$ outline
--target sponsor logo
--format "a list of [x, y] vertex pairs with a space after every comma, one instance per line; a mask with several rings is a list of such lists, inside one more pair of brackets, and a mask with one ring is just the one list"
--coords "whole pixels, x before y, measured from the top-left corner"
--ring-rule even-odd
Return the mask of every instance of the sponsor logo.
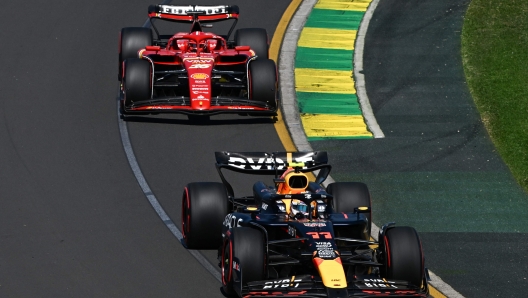
[[242, 222], [242, 219], [240, 218], [237, 220], [236, 216], [232, 215], [234, 214], [228, 214], [225, 219], [223, 223], [223, 225], [227, 227], [229, 229], [235, 227], [239, 227], [241, 222]]
[[214, 58], [206, 58], [203, 57], [199, 58], [184, 58], [183, 61], [185, 62], [189, 62], [193, 64], [206, 64], [214, 62]]
[[207, 98], [202, 95], [197, 96], [199, 97], [193, 98], [192, 97], [192, 101], [198, 101], [207, 100]]
[[206, 84], [206, 81], [204, 80], [195, 80], [195, 83], [198, 84]]
[[293, 287], [297, 287], [299, 286], [299, 282], [301, 282], [301, 279], [296, 279], [292, 281], [289, 280], [291, 279], [282, 279], [284, 280], [280, 280], [265, 282], [263, 289], [269, 289], [282, 288]]
[[314, 242], [316, 243], [316, 247], [319, 248], [332, 248], [332, 244], [329, 242]]
[[296, 231], [295, 228], [291, 227], [293, 226], [288, 226], [288, 234], [293, 237], [297, 236], [296, 235]]
[[262, 204], [262, 208], [263, 210], [267, 210], [268, 206], [267, 204], [263, 203]]
[[234, 266], [232, 266], [234, 270], [240, 271], [240, 267], [238, 263], [234, 261], [232, 265]]
[[172, 107], [160, 106], [151, 106], [144, 108], [147, 110], [152, 110], [156, 109], [167, 110], [172, 109]]
[[310, 227], [325, 227], [326, 225], [326, 223], [304, 223], [305, 226]]
[[335, 252], [331, 249], [319, 249], [317, 252], [317, 253], [320, 258], [324, 258], [324, 259], [328, 258], [332, 259], [336, 257], [336, 256]]
[[208, 94], [208, 92], [206, 91], [192, 91], [194, 95], [195, 94]]
[[[258, 170], [263, 168], [268, 169], [273, 169], [274, 159], [272, 158], [261, 158], [256, 161], [251, 158], [232, 157], [232, 155], [228, 161], [228, 165], [231, 166], [242, 169], [246, 168], [248, 165], [251, 169]], [[284, 169], [284, 161], [278, 158], [276, 160], [279, 165], [277, 169]]]
[[[207, 91], [210, 89], [208, 88], [197, 88], [195, 87], [190, 90], [195, 91]], [[204, 92], [203, 94], [205, 94]]]
[[228, 109], [233, 109], [248, 110], [254, 110], [254, 108], [250, 107], [228, 107]]
[[187, 68], [192, 69], [203, 69], [211, 67], [211, 65], [209, 64], [193, 64]]
[[[274, 169], [273, 166], [275, 163], [274, 159], [270, 157], [268, 158], [259, 158], [257, 161], [252, 158], [230, 157], [228, 161], [228, 165], [242, 169], [249, 168], [256, 170], [263, 169]], [[284, 169], [286, 164], [283, 160], [279, 158], [275, 158], [278, 170]], [[312, 156], [308, 157], [303, 157], [295, 158], [295, 162], [306, 162], [313, 161]], [[227, 107], [230, 109], [254, 109], [252, 108]]]
[[382, 279], [364, 279], [365, 286], [375, 288], [398, 288], [392, 284], [395, 282], [380, 280]]
[[209, 78], [209, 75], [208, 75], [204, 73], [195, 73], [191, 75], [191, 78], [196, 79], [205, 79]]
[[194, 88], [207, 88], [210, 86], [206, 84], [191, 84], [191, 87]]

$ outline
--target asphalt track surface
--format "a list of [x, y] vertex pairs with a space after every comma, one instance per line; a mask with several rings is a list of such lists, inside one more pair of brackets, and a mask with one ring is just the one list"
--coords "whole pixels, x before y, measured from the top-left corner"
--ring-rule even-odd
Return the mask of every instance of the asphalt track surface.
[[385, 135], [384, 139], [309, 142], [314, 149], [329, 151], [333, 168], [332, 177], [338, 181], [364, 181], [369, 185], [373, 198], [373, 221], [379, 225], [391, 221], [415, 227], [421, 236], [426, 257], [426, 265], [446, 282], [465, 297], [525, 297], [528, 286], [527, 214], [528, 198], [513, 179], [508, 169], [497, 154], [482, 124], [465, 82], [460, 53], [460, 38], [464, 15], [470, 0], [427, 0], [397, 1], [381, 0], [373, 16], [365, 38], [364, 69], [367, 92], [377, 121]]
[[[169, 231], [147, 201], [130, 169], [121, 144], [116, 110], [117, 80], [117, 44], [119, 29], [126, 26], [142, 26], [146, 19], [146, 11], [150, 1], [51, 1], [5, 2], [0, 13], [2, 45], [0, 89], [2, 93], [0, 107], [0, 297], [221, 297], [218, 281], [196, 262]], [[175, 222], [179, 222], [181, 193], [186, 183], [197, 181], [220, 181], [216, 174], [213, 151], [217, 150], [262, 151], [282, 150], [282, 146], [270, 119], [233, 116], [217, 116], [207, 125], [190, 124], [184, 116], [126, 122], [135, 154], [153, 192]], [[265, 27], [271, 37], [289, 1], [247, 1], [240, 3], [241, 17], [237, 27]], [[218, 1], [201, 1], [200, 4], [231, 4]], [[243, 180], [235, 179], [234, 185], [237, 191]], [[215, 253], [205, 252], [206, 258], [215, 259]], [[190, 4], [173, 0], [172, 4]]]

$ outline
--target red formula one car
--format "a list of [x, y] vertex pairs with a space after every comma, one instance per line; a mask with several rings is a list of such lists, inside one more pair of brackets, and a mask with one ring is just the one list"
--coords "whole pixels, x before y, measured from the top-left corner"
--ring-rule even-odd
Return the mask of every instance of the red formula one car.
[[[239, 12], [238, 6], [197, 6], [151, 5], [148, 10], [149, 19], [153, 29], [141, 27], [126, 27], [121, 30], [119, 46], [119, 78], [121, 82], [121, 114], [171, 112], [192, 115], [210, 115], [224, 113], [275, 115], [278, 105], [276, 97], [277, 81], [277, 72], [275, 62], [269, 59], [269, 44], [266, 30], [261, 28], [236, 29], [233, 40], [228, 40], [238, 20]], [[161, 35], [152, 20], [162, 20], [173, 22], [190, 24], [190, 30], [172, 35]], [[219, 35], [202, 30], [212, 27], [212, 23], [227, 20], [233, 20], [227, 35]]]

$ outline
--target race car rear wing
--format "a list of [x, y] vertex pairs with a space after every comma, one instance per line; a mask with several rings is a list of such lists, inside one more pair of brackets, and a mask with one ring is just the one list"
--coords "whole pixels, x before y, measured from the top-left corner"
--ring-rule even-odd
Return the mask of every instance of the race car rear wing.
[[159, 5], [150, 5], [148, 9], [148, 14], [150, 18], [156, 18], [184, 22], [192, 22], [196, 20], [201, 21], [217, 21], [229, 19], [238, 19], [239, 11], [239, 7], [235, 5], [230, 6], [228, 5], [206, 6], [193, 5], [181, 6], [157, 4]]
[[192, 23], [190, 32], [198, 31], [202, 31], [202, 27], [201, 22], [207, 23], [229, 20], [233, 20], [231, 27], [224, 39], [228, 40], [237, 23], [239, 14], [239, 8], [236, 4], [231, 6], [227, 5], [208, 6], [190, 5], [183, 6], [159, 4], [157, 5], [149, 5], [148, 12], [149, 20], [159, 40], [167, 37], [163, 35], [160, 35], [158, 30], [154, 24], [153, 19], [158, 19], [175, 22], [184, 23]]
[[276, 179], [281, 175], [289, 168], [293, 168], [300, 172], [311, 172], [319, 170], [316, 178], [315, 183], [320, 184], [326, 179], [330, 172], [332, 166], [328, 164], [328, 159], [327, 152], [323, 151], [305, 152], [276, 152], [272, 153], [260, 152], [231, 152], [224, 151], [220, 152], [215, 152], [217, 170], [222, 180], [228, 191], [229, 195], [233, 196], [233, 189], [226, 180], [221, 170], [223, 168], [240, 173], [260, 175], [274, 175]]

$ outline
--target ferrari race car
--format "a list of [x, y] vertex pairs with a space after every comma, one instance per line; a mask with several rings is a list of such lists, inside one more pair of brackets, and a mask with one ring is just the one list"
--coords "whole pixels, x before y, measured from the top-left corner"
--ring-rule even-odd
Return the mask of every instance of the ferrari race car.
[[[275, 115], [277, 108], [276, 90], [277, 86], [277, 72], [275, 62], [269, 58], [269, 44], [266, 30], [261, 28], [248, 28], [235, 30], [234, 41], [229, 38], [236, 25], [239, 15], [239, 6], [197, 6], [151, 5], [147, 10], [152, 29], [143, 27], [126, 27], [121, 30], [119, 46], [119, 79], [121, 83], [121, 114], [171, 112], [192, 115], [209, 115], [224, 113]], [[153, 20], [161, 20], [176, 23], [190, 23], [189, 31], [168, 35], [161, 35]], [[212, 23], [231, 19], [232, 25], [225, 36], [203, 31], [203, 29], [212, 27]]]
[[[281, 152], [270, 154], [258, 152], [245, 153], [225, 152], [216, 152], [216, 166], [222, 182], [201, 182], [188, 184], [184, 189], [182, 201], [182, 244], [189, 249], [217, 249], [222, 279], [222, 292], [227, 297], [387, 297], [428, 297], [427, 273], [420, 239], [415, 229], [390, 223], [383, 226], [379, 234], [379, 242], [371, 239], [371, 203], [369, 191], [365, 184], [357, 182], [338, 182], [330, 184], [325, 190], [321, 185], [331, 171], [326, 152]], [[235, 197], [233, 188], [224, 177], [223, 169], [247, 174], [274, 175], [273, 183], [268, 185], [261, 181], [253, 183], [253, 196]], [[318, 170], [315, 182], [310, 182], [307, 173]]]

